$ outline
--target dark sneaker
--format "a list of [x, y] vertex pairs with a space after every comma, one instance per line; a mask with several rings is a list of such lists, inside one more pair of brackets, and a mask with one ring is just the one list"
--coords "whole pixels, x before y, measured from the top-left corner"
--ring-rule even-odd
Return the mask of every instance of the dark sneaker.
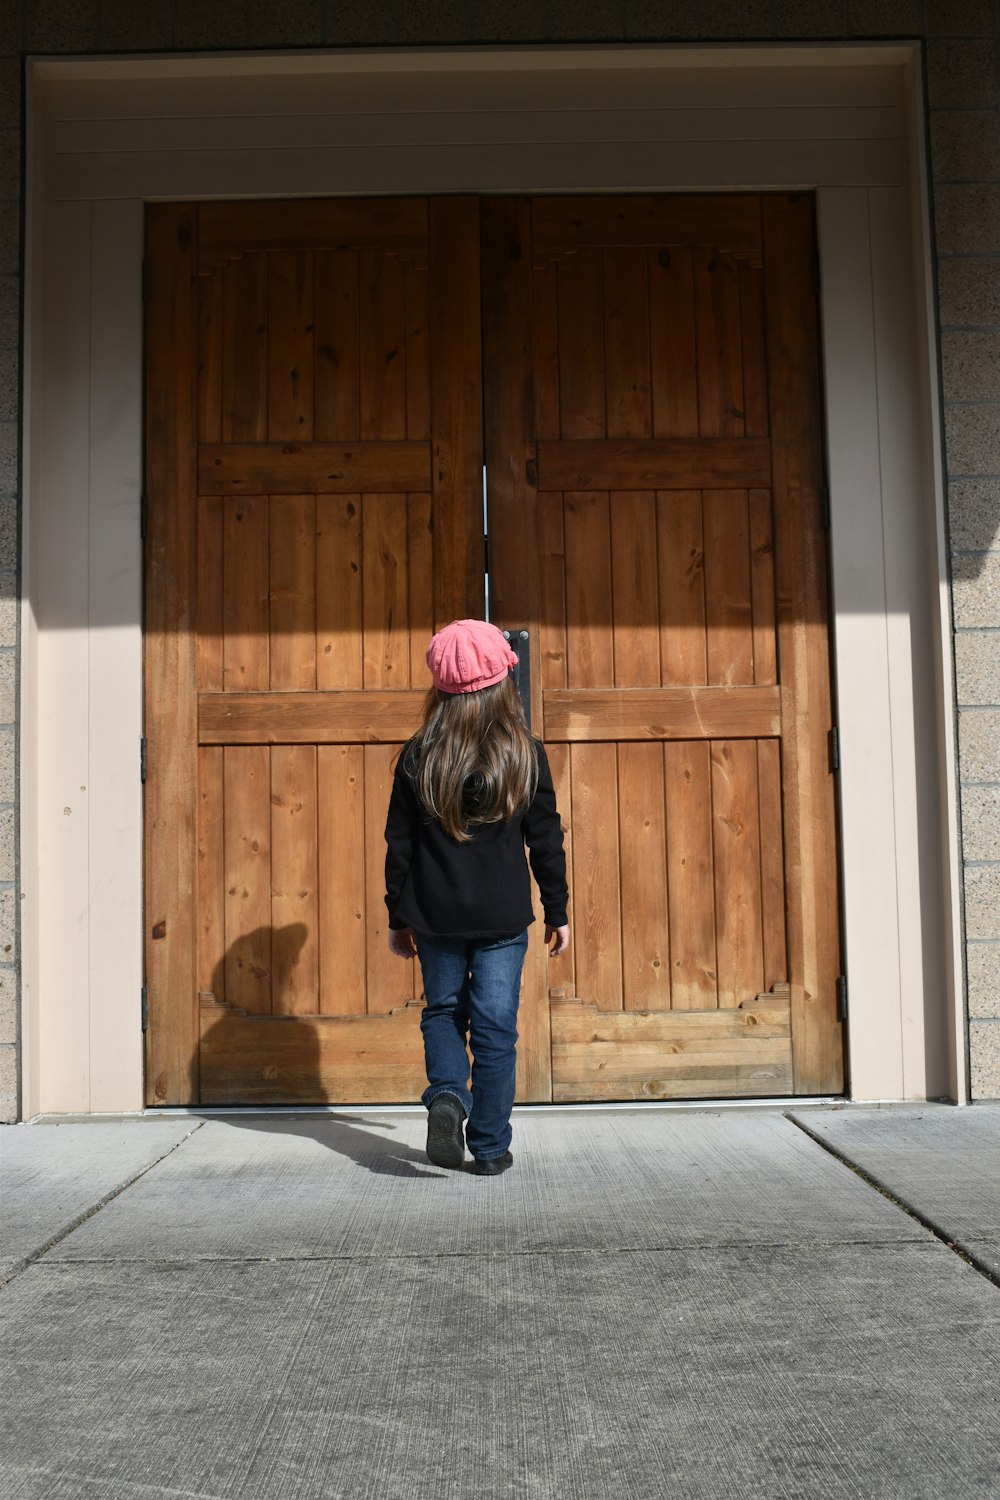
[[509, 1151], [500, 1157], [491, 1159], [473, 1160], [468, 1166], [467, 1170], [473, 1174], [487, 1176], [498, 1175], [507, 1170], [513, 1163], [513, 1154]]
[[426, 1154], [432, 1163], [442, 1167], [456, 1169], [462, 1167], [465, 1157], [464, 1128], [465, 1115], [459, 1100], [450, 1094], [440, 1094], [433, 1099], [429, 1107]]

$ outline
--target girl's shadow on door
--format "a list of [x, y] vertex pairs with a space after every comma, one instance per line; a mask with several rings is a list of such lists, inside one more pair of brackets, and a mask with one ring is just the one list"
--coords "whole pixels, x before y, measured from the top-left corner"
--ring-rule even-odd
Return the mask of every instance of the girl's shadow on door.
[[[265, 1103], [248, 1096], [244, 1105], [255, 1113], [226, 1115], [225, 1123], [235, 1128], [310, 1139], [375, 1174], [402, 1177], [439, 1177], [446, 1175], [431, 1166], [423, 1152], [399, 1140], [386, 1139], [386, 1132], [396, 1132], [398, 1127], [385, 1118], [369, 1125], [364, 1116], [324, 1113], [304, 1114], [297, 1111], [330, 1102], [320, 1063], [320, 1048], [314, 1029], [303, 1025], [282, 1039], [272, 1058], [255, 1053], [248, 1067], [259, 1075], [272, 1073], [278, 1097]], [[213, 969], [211, 991], [201, 999], [225, 1008], [202, 1033], [200, 1068], [203, 1076], [202, 1099], [209, 1108], [213, 1102], [240, 1107], [243, 1102], [224, 1089], [215, 1099], [212, 1079], [217, 1057], [220, 1074], [228, 1066], [243, 1067], [236, 1029], [242, 1014], [284, 1016], [293, 1014], [295, 970], [309, 935], [306, 924], [296, 923], [277, 928], [261, 926], [236, 939]], [[288, 1081], [282, 1098], [282, 1074]], [[294, 1036], [293, 1049], [284, 1044]]]

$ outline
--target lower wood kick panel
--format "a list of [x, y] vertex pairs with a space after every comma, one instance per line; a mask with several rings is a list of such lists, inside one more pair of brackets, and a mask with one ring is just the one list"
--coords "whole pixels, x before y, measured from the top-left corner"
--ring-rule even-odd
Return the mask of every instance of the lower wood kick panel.
[[555, 1102], [711, 1097], [745, 1097], [792, 1094], [790, 1007], [787, 993], [758, 996], [739, 1007], [696, 1011], [607, 1012], [580, 1000], [557, 1000], [552, 1003], [553, 1098]]
[[426, 1085], [423, 1048], [419, 1026], [422, 1002], [416, 1001], [379, 1016], [256, 1016], [204, 998], [201, 1007], [201, 1104], [308, 1104], [417, 1103]]

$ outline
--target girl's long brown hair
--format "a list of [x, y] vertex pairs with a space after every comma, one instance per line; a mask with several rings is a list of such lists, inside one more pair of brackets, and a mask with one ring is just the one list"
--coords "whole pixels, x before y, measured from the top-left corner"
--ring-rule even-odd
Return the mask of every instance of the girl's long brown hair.
[[537, 758], [532, 737], [526, 723], [514, 678], [510, 674], [497, 684], [469, 693], [445, 694], [432, 687], [425, 703], [423, 725], [409, 747], [410, 764], [421, 803], [455, 841], [462, 843], [472, 840], [472, 828], [483, 823], [509, 822], [533, 800], [537, 783]]

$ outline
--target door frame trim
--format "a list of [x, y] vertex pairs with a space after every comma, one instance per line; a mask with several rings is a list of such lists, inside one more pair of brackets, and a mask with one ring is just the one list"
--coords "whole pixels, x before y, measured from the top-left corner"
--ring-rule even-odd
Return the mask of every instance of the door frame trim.
[[[660, 74], [665, 98], [697, 69], [712, 139], [699, 145], [658, 139], [629, 154], [584, 143], [541, 151], [507, 143], [512, 191], [552, 190], [530, 174], [565, 161], [564, 187], [627, 192], [638, 182], [565, 180], [621, 162], [620, 176], [658, 171], [651, 189], [681, 188], [681, 159], [702, 188], [817, 188], [831, 511], [833, 619], [843, 765], [840, 782], [844, 924], [850, 985], [849, 1068], [854, 1099], [967, 1097], [950, 602], [919, 46], [862, 44], [832, 47], [516, 48], [29, 61], [21, 718], [24, 1113], [142, 1108], [141, 799], [137, 750], [142, 723], [140, 496], [142, 327], [139, 296], [144, 198], [166, 196], [161, 141], [135, 101], [75, 183], [58, 160], [58, 97], [96, 106], [111, 81], [166, 80], [175, 90], [175, 114], [155, 126], [184, 135], [187, 84], [235, 77], [251, 95], [287, 79], [319, 88], [358, 73], [416, 78], [433, 71], [459, 88], [465, 69], [475, 67], [520, 110], [533, 76], [549, 70], [576, 80]], [[902, 124], [895, 144], [847, 137], [749, 143], [743, 152], [725, 137], [724, 75], [740, 108], [803, 88], [805, 69], [819, 65], [876, 94], [883, 75]], [[251, 156], [253, 196], [293, 192], [268, 151], [186, 153], [179, 148], [168, 165], [191, 197], [244, 194]], [[436, 191], [499, 172], [497, 153], [427, 147], [409, 191]], [[287, 151], [318, 192], [356, 190], [329, 177], [329, 156]], [[816, 121], [836, 134], [847, 117], [826, 98]], [[394, 155], [372, 147], [370, 166]]]

